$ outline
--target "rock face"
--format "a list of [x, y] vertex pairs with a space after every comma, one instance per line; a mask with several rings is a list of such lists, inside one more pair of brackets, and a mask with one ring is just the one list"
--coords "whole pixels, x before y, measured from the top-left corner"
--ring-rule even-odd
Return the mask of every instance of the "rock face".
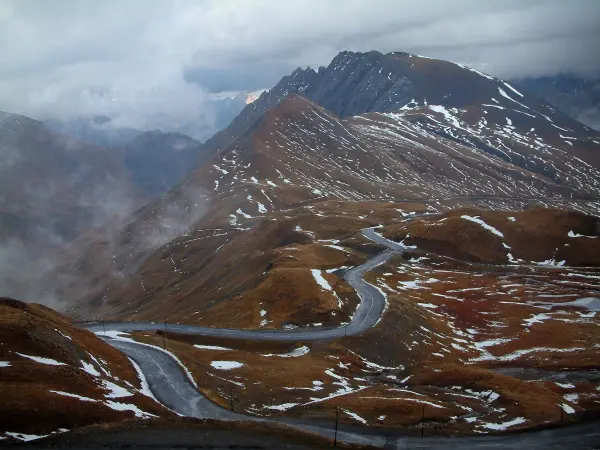
[[507, 104], [512, 107], [517, 106], [509, 100], [513, 98], [523, 105], [521, 109], [533, 108], [549, 114], [560, 116], [560, 120], [581, 128], [573, 119], [554, 110], [542, 100], [534, 96], [521, 97], [512, 87], [503, 81], [481, 73], [462, 65], [400, 52], [384, 54], [374, 51], [366, 53], [340, 52], [327, 67], [320, 67], [317, 72], [310, 68], [298, 69], [288, 76], [282, 78], [277, 85], [243, 110], [230, 126], [206, 142], [212, 148], [220, 148], [252, 127], [264, 112], [277, 104], [290, 94], [300, 94], [341, 117], [346, 117], [371, 112], [390, 112], [427, 104], [458, 108], [489, 103]]

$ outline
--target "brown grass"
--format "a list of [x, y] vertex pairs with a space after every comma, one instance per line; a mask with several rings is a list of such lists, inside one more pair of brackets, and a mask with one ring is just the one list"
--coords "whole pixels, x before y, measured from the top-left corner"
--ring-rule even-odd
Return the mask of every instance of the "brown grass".
[[[112, 422], [134, 417], [134, 413], [130, 411], [116, 411], [100, 402], [88, 402], [50, 392], [52, 390], [71, 393], [97, 400], [104, 400], [106, 392], [96, 378], [84, 371], [81, 360], [91, 364], [101, 373], [106, 369], [113, 377], [102, 376], [130, 390], [132, 386], [140, 387], [137, 374], [126, 357], [88, 331], [75, 327], [63, 316], [41, 305], [27, 304], [10, 299], [1, 299], [0, 304], [0, 360], [9, 362], [11, 366], [0, 368], [0, 430], [5, 431], [45, 434], [60, 428], [71, 428], [101, 422]], [[114, 401], [134, 404], [144, 411], [160, 416], [171, 416], [170, 412], [147, 397], [134, 392], [134, 395]], [[65, 364], [60, 366], [43, 364], [21, 356], [17, 353], [39, 357], [49, 358]], [[96, 363], [90, 355], [102, 364]]]
[[[464, 260], [496, 264], [508, 264], [507, 249], [502, 246], [503, 242], [510, 246], [513, 257], [522, 259], [527, 262], [534, 261], [540, 262], [553, 258], [557, 261], [565, 260], [567, 265], [576, 266], [600, 266], [600, 240], [587, 238], [568, 238], [569, 231], [586, 236], [596, 236], [597, 218], [580, 213], [540, 208], [517, 212], [497, 212], [468, 209], [455, 210], [445, 214], [393, 225], [384, 229], [384, 236], [398, 240], [410, 235], [406, 242], [417, 245], [420, 249]], [[479, 216], [488, 224], [499, 230], [505, 236], [502, 238], [490, 232], [479, 225], [461, 218], [462, 215]], [[516, 221], [510, 221], [507, 217], [514, 217]]]

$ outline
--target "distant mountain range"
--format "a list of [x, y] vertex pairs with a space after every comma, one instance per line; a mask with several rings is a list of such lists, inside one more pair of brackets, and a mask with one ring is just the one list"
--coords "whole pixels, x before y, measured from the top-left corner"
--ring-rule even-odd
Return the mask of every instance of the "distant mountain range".
[[[256, 94], [243, 92], [234, 96], [209, 100], [198, 107], [205, 107], [207, 117], [212, 118], [207, 123], [187, 122], [182, 123], [165, 113], [153, 115], [151, 122], [163, 132], [185, 134], [199, 141], [204, 141], [220, 130], [228, 126], [232, 119], [237, 116], [244, 107], [256, 99]], [[112, 118], [105, 116], [92, 116], [90, 117], [80, 117], [66, 120], [56, 119], [44, 121], [45, 125], [54, 130], [88, 142], [94, 144], [108, 147], [121, 146], [143, 132], [153, 130], [143, 130], [115, 125]]]
[[516, 86], [526, 92], [539, 96], [555, 107], [581, 122], [600, 131], [600, 79], [587, 79], [571, 74], [563, 74], [556, 76], [522, 79], [511, 82]]

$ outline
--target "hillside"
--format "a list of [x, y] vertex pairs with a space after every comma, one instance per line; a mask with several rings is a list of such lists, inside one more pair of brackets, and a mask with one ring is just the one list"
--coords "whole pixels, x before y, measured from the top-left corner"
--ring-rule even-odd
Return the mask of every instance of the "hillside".
[[[230, 126], [203, 146], [203, 151], [213, 148], [217, 153], [168, 194], [138, 211], [129, 224], [109, 239], [92, 233], [67, 248], [58, 274], [48, 281], [49, 285], [59, 281], [58, 292], [78, 305], [75, 310], [84, 317], [96, 317], [100, 314], [125, 314], [135, 318], [160, 317], [166, 303], [178, 305], [168, 312], [196, 322], [189, 314], [200, 295], [207, 304], [260, 288], [258, 276], [273, 259], [266, 254], [278, 245], [271, 237], [290, 232], [282, 223], [301, 215], [302, 208], [332, 200], [346, 204], [359, 201], [353, 208], [364, 226], [378, 224], [369, 219], [369, 202], [414, 202], [421, 211], [441, 212], [460, 206], [517, 211], [535, 205], [598, 213], [600, 135], [536, 98], [522, 94], [505, 82], [453, 63], [406, 54], [342, 53], [334, 59], [327, 69], [296, 71], [243, 110]], [[242, 246], [260, 244], [252, 254], [258, 263], [230, 273], [231, 267], [220, 260], [230, 247], [232, 255]], [[304, 210], [314, 216], [337, 220], [337, 211]], [[323, 239], [344, 239], [347, 229], [343, 226]], [[341, 119], [338, 114], [361, 114]], [[409, 91], [400, 97], [400, 85]], [[215, 149], [216, 142], [231, 142]]]
[[[166, 345], [188, 367], [204, 396], [227, 409], [233, 394], [236, 411], [259, 417], [334, 420], [335, 408], [340, 408], [340, 423], [411, 433], [417, 431], [424, 416], [426, 434], [496, 433], [569, 423], [598, 416], [598, 293], [598, 261], [587, 259], [581, 250], [590, 247], [588, 255], [597, 255], [596, 217], [556, 210], [536, 209], [520, 212], [508, 212], [462, 209], [441, 214], [423, 214], [424, 206], [391, 204], [326, 202], [286, 213], [288, 220], [270, 220], [256, 226], [244, 241], [229, 234], [230, 241], [218, 250], [212, 264], [226, 267], [226, 271], [205, 275], [217, 284], [194, 288], [189, 275], [197, 269], [195, 253], [209, 253], [193, 241], [172, 243], [172, 251], [188, 251], [172, 278], [178, 282], [151, 293], [136, 306], [136, 314], [127, 318], [158, 320], [162, 311], [168, 321], [167, 332], [118, 333], [117, 340], [125, 336], [157, 346]], [[384, 224], [375, 229], [404, 243], [405, 251], [367, 273], [365, 278], [384, 295], [386, 306], [377, 325], [363, 334], [324, 341], [298, 338], [298, 342], [246, 340], [171, 332], [172, 323], [196, 323], [211, 327], [266, 329], [283, 328], [297, 333], [348, 323], [349, 293], [342, 285], [344, 272], [382, 250], [352, 230], [375, 222]], [[255, 289], [230, 282], [240, 275], [244, 263], [254, 269], [242, 273], [254, 276]], [[277, 247], [270, 251], [259, 236], [282, 237], [268, 240]], [[485, 257], [490, 248], [503, 256], [499, 261]], [[463, 245], [461, 254], [448, 245], [455, 242]], [[310, 306], [300, 315], [297, 307], [304, 302]], [[231, 295], [232, 287], [240, 287], [243, 293]], [[146, 271], [146, 280], [159, 278]], [[304, 236], [293, 236], [299, 227]], [[160, 305], [169, 302], [169, 313]]]
[[138, 370], [127, 357], [92, 334], [75, 326], [65, 317], [44, 306], [3, 298], [0, 303], [0, 393], [2, 400], [0, 407], [0, 434], [6, 439], [26, 440], [32, 437], [63, 431], [90, 424], [117, 422], [132, 418], [171, 417], [171, 413], [151, 397], [145, 379], [140, 379]]
[[[91, 229], [66, 248], [57, 267], [44, 281], [71, 303], [64, 309], [73, 317], [96, 320], [149, 321], [136, 332], [119, 331], [119, 324], [106, 333], [93, 323], [96, 334], [135, 346], [131, 339], [168, 348], [191, 373], [208, 411], [214, 404], [252, 416], [334, 422], [337, 410], [342, 424], [414, 433], [422, 426], [428, 433], [448, 435], [497, 433], [557, 425], [597, 417], [598, 262], [598, 162], [598, 133], [503, 82], [459, 65], [406, 54], [341, 53], [328, 69], [297, 71], [243, 110], [234, 123], [201, 149], [212, 156], [170, 192], [138, 210], [122, 229], [110, 235]], [[347, 276], [364, 263], [373, 264], [363, 277], [372, 290], [361, 293]], [[355, 320], [377, 310], [372, 327], [358, 335], [347, 334]], [[260, 331], [267, 339], [236, 338], [215, 327]], [[176, 323], [209, 327], [209, 335], [174, 333]], [[302, 333], [336, 333], [335, 338], [302, 340]], [[275, 339], [274, 330], [286, 330], [293, 342]], [[396, 249], [386, 261], [374, 259], [386, 248]], [[369, 227], [378, 239], [360, 232]], [[383, 245], [381, 235], [397, 242]], [[285, 92], [293, 84], [301, 93]]]
[[396, 240], [401, 240], [422, 250], [475, 263], [492, 264], [519, 264], [580, 267], [600, 267], [600, 260], [598, 256], [600, 249], [600, 219], [580, 213], [556, 210], [534, 209], [512, 213], [463, 209], [458, 209], [439, 216], [424, 218], [387, 227], [383, 233], [386, 237]]
[[567, 126], [575, 126], [578, 132], [583, 126], [567, 115], [557, 111], [538, 97], [529, 94], [524, 99], [508, 83], [459, 64], [400, 52], [384, 54], [374, 51], [363, 53], [345, 51], [338, 54], [327, 67], [320, 67], [317, 72], [310, 68], [303, 69], [299, 68], [290, 75], [283, 77], [275, 87], [261, 95], [259, 99], [246, 107], [232, 122], [230, 126], [207, 141], [206, 145], [216, 150], [224, 147], [253, 127], [265, 111], [273, 107], [291, 94], [301, 94], [338, 116], [345, 118], [370, 112], [392, 112], [421, 105], [440, 105], [446, 108], [462, 108], [484, 104], [495, 104], [506, 107], [510, 110], [517, 108], [515, 100], [524, 105], [521, 109], [526, 113], [528, 108], [556, 118]]

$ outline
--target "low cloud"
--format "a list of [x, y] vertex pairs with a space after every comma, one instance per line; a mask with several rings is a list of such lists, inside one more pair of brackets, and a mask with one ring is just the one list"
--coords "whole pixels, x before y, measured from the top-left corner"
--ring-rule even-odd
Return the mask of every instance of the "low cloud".
[[0, 5], [0, 100], [3, 109], [43, 119], [96, 115], [106, 115], [114, 120], [113, 125], [145, 129], [174, 127], [181, 122], [196, 122], [208, 129], [215, 118], [205, 92], [252, 90], [272, 86], [279, 78], [297, 67], [325, 65], [341, 50], [405, 51], [462, 62], [504, 78], [545, 75], [568, 71], [587, 76], [600, 74], [600, 60], [596, 56], [600, 49], [600, 2], [585, 0], [506, 0], [501, 2], [447, 1], [345, 1], [343, 7], [336, 1], [221, 0], [153, 2], [138, 0], [96, 2], [89, 0], [68, 0], [57, 2], [7, 0]]

